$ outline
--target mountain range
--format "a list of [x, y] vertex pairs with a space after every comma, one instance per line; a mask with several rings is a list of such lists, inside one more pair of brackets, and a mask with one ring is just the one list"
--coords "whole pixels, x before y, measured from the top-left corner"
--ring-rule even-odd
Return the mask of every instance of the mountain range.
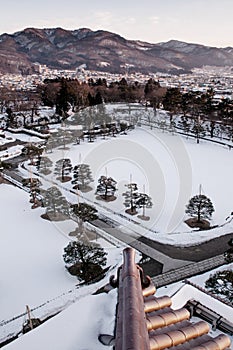
[[233, 47], [220, 48], [188, 43], [175, 40], [156, 44], [134, 40], [128, 40], [117, 34], [102, 30], [93, 31], [87, 28], [83, 28], [75, 30], [67, 30], [60, 28], [40, 29], [32, 28], [28, 28], [10, 35], [6, 33], [0, 35], [0, 73], [13, 73], [30, 74], [35, 71], [35, 63], [46, 65], [50, 68], [55, 69], [75, 69], [81, 66], [89, 70], [105, 71], [113, 73], [135, 72], [150, 73], [160, 72], [175, 73], [181, 73], [188, 72], [193, 68], [205, 65], [216, 66], [233, 66]]

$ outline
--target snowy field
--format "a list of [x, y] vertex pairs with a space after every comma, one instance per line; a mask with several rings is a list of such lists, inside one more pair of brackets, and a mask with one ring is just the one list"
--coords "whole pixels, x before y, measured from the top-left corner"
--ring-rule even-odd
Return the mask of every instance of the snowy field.
[[[99, 139], [93, 143], [83, 142], [79, 145], [69, 144], [67, 149], [55, 148], [53, 152], [44, 154], [54, 161], [63, 158], [70, 158], [73, 164], [86, 163], [90, 165], [94, 180], [91, 191], [87, 193], [80, 193], [80, 197], [96, 205], [97, 209], [120, 223], [122, 230], [131, 235], [146, 235], [161, 242], [177, 245], [197, 244], [222, 234], [232, 232], [233, 226], [231, 219], [233, 191], [232, 180], [233, 169], [232, 152], [226, 148], [202, 141], [198, 146], [194, 139], [188, 139], [155, 129], [138, 127], [127, 134], [113, 138]], [[114, 292], [108, 296], [98, 296], [99, 303], [95, 305], [91, 295], [102, 283], [76, 289], [77, 280], [66, 271], [62, 257], [63, 250], [70, 240], [69, 233], [77, 227], [72, 220], [53, 223], [39, 218], [46, 209], [38, 208], [32, 211], [28, 194], [10, 185], [0, 184], [0, 208], [2, 229], [0, 233], [0, 261], [2, 268], [0, 279], [1, 289], [0, 307], [1, 313], [0, 323], [24, 312], [26, 304], [33, 308], [48, 301], [41, 313], [33, 312], [36, 317], [47, 315], [78, 300], [80, 300], [64, 312], [64, 319], [70, 320], [65, 329], [61, 313], [57, 318], [60, 323], [58, 330], [63, 327], [64, 331], [61, 337], [71, 344], [65, 350], [73, 350], [75, 342], [80, 344], [80, 349], [105, 349], [101, 344], [96, 345], [96, 335], [99, 331], [109, 333], [113, 328], [113, 306], [116, 300]], [[200, 184], [202, 185], [202, 192], [212, 199], [215, 209], [211, 224], [222, 226], [211, 230], [200, 232], [193, 232], [184, 224], [185, 214], [185, 207], [190, 197], [198, 193]], [[145, 192], [152, 197], [153, 207], [145, 212], [150, 216], [150, 221], [146, 222], [125, 213], [122, 193], [126, 190], [125, 186], [131, 179], [138, 184], [140, 192], [145, 185]], [[118, 182], [115, 202], [105, 203], [96, 199], [95, 190], [99, 176], [106, 175], [114, 178]], [[116, 247], [101, 239], [100, 243], [108, 253], [108, 265], [112, 266], [111, 274], [116, 270], [116, 266], [121, 263], [123, 246]], [[69, 193], [65, 190], [73, 188], [70, 183], [60, 183], [52, 173], [41, 180], [45, 189], [52, 186], [56, 182], [71, 203], [77, 203], [77, 195]], [[51, 319], [51, 348], [55, 347], [56, 338], [56, 349], [64, 349], [64, 342], [58, 336], [59, 332], [53, 328]], [[18, 347], [14, 348], [14, 343], [8, 345], [9, 349], [24, 349], [30, 348], [30, 333], [17, 341]], [[88, 305], [85, 316], [87, 321], [95, 314], [96, 322], [88, 328], [85, 324], [85, 319], [71, 320], [72, 314], [84, 315], [84, 305]], [[25, 163], [27, 170], [20, 167], [21, 174], [27, 178], [35, 168]], [[106, 318], [98, 311], [103, 310], [107, 299], [110, 307], [106, 309]], [[42, 339], [40, 332], [46, 334], [46, 324], [40, 327], [38, 338]], [[71, 335], [74, 325], [78, 330], [75, 336]], [[38, 341], [38, 349], [47, 347]], [[90, 340], [87, 347], [86, 337]], [[132, 218], [134, 222], [127, 221]], [[23, 339], [28, 339], [25, 344]], [[55, 299], [55, 303], [49, 301]]]
[[[31, 210], [28, 194], [19, 189], [9, 185], [1, 184], [0, 189], [1, 199], [0, 204], [1, 222], [2, 228], [0, 234], [0, 254], [1, 274], [0, 278], [1, 290], [0, 306], [1, 314], [0, 325], [2, 320], [6, 321], [26, 311], [26, 304], [33, 308], [46, 303], [45, 307], [40, 308], [34, 312], [35, 317], [44, 317], [57, 311], [68, 305], [81, 297], [91, 294], [103, 285], [104, 281], [98, 284], [92, 285], [78, 289], [76, 287], [78, 283], [77, 278], [70, 275], [65, 268], [62, 256], [63, 252], [63, 248], [67, 245], [70, 239], [68, 233], [74, 230], [76, 225], [73, 221], [69, 220], [55, 224], [40, 218], [40, 214], [44, 213], [44, 209]], [[122, 260], [121, 253], [122, 249], [109, 244], [105, 241], [98, 242], [102, 245], [108, 254], [108, 266], [110, 266], [114, 269], [109, 272], [111, 275], [115, 271], [114, 267]], [[22, 317], [17, 324], [13, 324], [11, 330], [11, 323], [5, 327], [0, 327], [0, 340], [7, 335], [4, 330], [8, 330], [14, 331], [17, 326], [20, 328], [24, 319]], [[107, 282], [109, 276], [107, 276], [105, 282]]]
[[[89, 164], [93, 175], [92, 191], [85, 193], [79, 193], [80, 197], [95, 205], [99, 212], [103, 212], [122, 225], [122, 230], [129, 234], [135, 235], [145, 235], [162, 242], [177, 245], [192, 245], [226, 233], [232, 232], [233, 226], [231, 213], [233, 192], [232, 179], [233, 170], [232, 153], [227, 147], [217, 145], [213, 143], [201, 140], [199, 145], [194, 139], [188, 139], [182, 136], [176, 135], [156, 129], [137, 127], [126, 135], [120, 135], [116, 137], [98, 138], [94, 143], [82, 142], [78, 145], [72, 144], [66, 145], [65, 150], [61, 147], [55, 148], [52, 153], [44, 153], [55, 163], [58, 159], [70, 158], [73, 166], [82, 163]], [[199, 193], [201, 185], [201, 192], [212, 200], [215, 210], [211, 222], [211, 226], [217, 225], [217, 228], [201, 233], [191, 229], [183, 222], [186, 218], [185, 209], [190, 198]], [[152, 197], [153, 208], [146, 210], [146, 215], [151, 216], [149, 221], [142, 221], [136, 216], [131, 216], [125, 212], [123, 192], [127, 191], [125, 185], [131, 181], [137, 183], [140, 192], [144, 191]], [[96, 199], [95, 191], [100, 175], [112, 176], [117, 182], [116, 200], [108, 203]], [[46, 177], [47, 181], [42, 181], [45, 187], [50, 187], [52, 183], [57, 182], [58, 186], [68, 189], [73, 189], [70, 182], [61, 184], [53, 173]], [[63, 192], [71, 203], [77, 203], [77, 195], [68, 194], [67, 190]], [[29, 175], [21, 169], [25, 177]]]

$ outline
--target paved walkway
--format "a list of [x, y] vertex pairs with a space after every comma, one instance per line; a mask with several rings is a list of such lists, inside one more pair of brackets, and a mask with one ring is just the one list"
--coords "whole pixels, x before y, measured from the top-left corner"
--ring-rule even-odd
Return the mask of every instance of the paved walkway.
[[156, 287], [161, 287], [175, 282], [180, 281], [186, 278], [206, 272], [223, 265], [226, 263], [223, 255], [219, 255], [199, 262], [192, 263], [186, 266], [184, 266], [178, 269], [174, 269], [170, 271], [157, 276], [152, 278], [152, 280]]
[[137, 240], [141, 235], [136, 236], [134, 232], [132, 237], [128, 234], [115, 227], [111, 227], [106, 223], [100, 220], [95, 220], [94, 225], [108, 233], [108, 234], [125, 243], [151, 258], [163, 264], [163, 273], [172, 269], [176, 269], [186, 265], [190, 264], [190, 261], [174, 259], [166, 255], [151, 247], [144, 243]]

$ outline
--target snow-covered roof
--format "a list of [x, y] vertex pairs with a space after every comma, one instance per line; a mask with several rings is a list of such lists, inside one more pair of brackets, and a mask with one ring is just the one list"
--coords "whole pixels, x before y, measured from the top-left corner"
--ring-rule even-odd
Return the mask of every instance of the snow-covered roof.
[[231, 306], [227, 305], [205, 293], [199, 289], [194, 287], [193, 285], [185, 284], [172, 296], [172, 300], [173, 308], [177, 309], [181, 307], [187, 303], [191, 298], [196, 300], [198, 301], [210, 309], [214, 310], [217, 313], [228, 320], [232, 322], [233, 320], [233, 309]]
[[93, 295], [89, 295], [79, 300], [69, 307], [64, 311], [32, 331], [19, 338], [5, 347], [6, 350], [24, 350], [29, 349], [38, 350], [45, 349], [68, 350], [106, 350], [106, 347], [98, 341], [98, 334], [113, 334], [114, 327], [115, 309], [117, 295], [115, 290], [107, 294]]

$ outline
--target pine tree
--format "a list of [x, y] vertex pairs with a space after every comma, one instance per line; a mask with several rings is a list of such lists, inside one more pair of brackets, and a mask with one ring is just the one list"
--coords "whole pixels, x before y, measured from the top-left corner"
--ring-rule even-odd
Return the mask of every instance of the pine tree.
[[34, 178], [30, 177], [32, 178], [26, 178], [22, 179], [22, 182], [23, 186], [24, 186], [30, 189], [33, 185], [33, 187], [36, 186], [38, 187], [41, 186], [41, 182], [38, 178]]
[[24, 186], [28, 188], [29, 188], [30, 199], [30, 203], [34, 203], [33, 204], [32, 208], [34, 208], [38, 206], [39, 205], [38, 194], [40, 194], [40, 186], [42, 185], [40, 180], [37, 178], [26, 178], [22, 180], [23, 187]]
[[94, 98], [95, 105], [99, 105], [103, 103], [103, 99], [101, 94], [100, 91], [97, 91], [96, 95], [95, 96], [95, 100]]
[[47, 157], [45, 156], [41, 156], [39, 159], [37, 166], [37, 168], [38, 172], [44, 175], [47, 175], [51, 173], [52, 172], [50, 168], [53, 166], [53, 162]]
[[164, 109], [169, 111], [172, 116], [180, 112], [182, 103], [182, 94], [179, 88], [168, 88], [165, 97], [164, 95], [163, 103]]
[[137, 184], [135, 183], [130, 183], [126, 185], [125, 185], [128, 189], [127, 191], [123, 193], [123, 195], [125, 198], [124, 204], [126, 208], [130, 208], [125, 210], [129, 214], [134, 215], [137, 213], [136, 209], [137, 207], [136, 202], [139, 196]]
[[120, 132], [123, 133], [125, 135], [127, 135], [127, 132], [125, 132], [129, 129], [129, 125], [127, 121], [121, 121], [119, 122]]
[[73, 136], [71, 131], [67, 130], [64, 128], [59, 128], [57, 132], [53, 134], [53, 137], [50, 137], [49, 140], [52, 138], [56, 146], [62, 146], [63, 149], [67, 149], [68, 148], [67, 145], [68, 144], [73, 142]]
[[212, 203], [210, 199], [204, 195], [202, 193], [191, 198], [186, 208], [185, 212], [193, 217], [197, 217], [197, 222], [200, 223], [202, 219], [210, 219], [214, 211], [214, 208]]
[[84, 222], [89, 222], [97, 219], [98, 218], [97, 211], [94, 207], [89, 205], [85, 203], [78, 203], [80, 204], [75, 204], [71, 205], [72, 211], [74, 215], [78, 218], [79, 231], [82, 232], [83, 232], [84, 228]]
[[50, 217], [51, 219], [56, 218], [58, 218], [60, 214], [64, 215], [68, 217], [69, 215], [69, 209], [70, 207], [66, 199], [62, 194], [59, 189], [55, 186], [49, 188], [41, 194], [43, 194], [43, 198], [42, 203], [45, 208], [46, 206], [46, 216]]
[[39, 206], [41, 202], [40, 201], [38, 198], [38, 196], [40, 193], [40, 188], [36, 186], [31, 186], [30, 191], [30, 202], [33, 203], [32, 208], [35, 208]]
[[60, 90], [58, 94], [57, 93], [56, 104], [56, 113], [62, 116], [68, 111], [69, 107], [69, 98], [68, 85], [68, 81], [64, 78], [62, 78], [60, 84]]
[[113, 200], [115, 199], [114, 195], [116, 191], [116, 185], [117, 183], [113, 178], [104, 176], [103, 175], [99, 178], [98, 183], [99, 183], [96, 190], [96, 194], [100, 196], [103, 199], [107, 201], [108, 200]]
[[65, 262], [70, 273], [76, 275], [81, 279], [87, 282], [96, 277], [102, 272], [102, 268], [106, 265], [107, 261], [106, 256], [106, 252], [100, 246], [96, 245], [85, 245], [82, 243], [75, 241], [71, 241], [73, 242], [69, 242], [68, 246], [64, 248], [64, 252], [63, 257]]
[[212, 275], [210, 275], [210, 277], [205, 283], [205, 288], [206, 288], [212, 293], [216, 295], [220, 296], [230, 303], [233, 303], [233, 292], [232, 294], [233, 288], [233, 271], [231, 270], [222, 270], [224, 271], [219, 271]]
[[191, 124], [188, 117], [184, 116], [181, 116], [180, 121], [178, 123], [178, 127], [179, 127], [183, 130], [185, 134], [188, 134], [190, 131], [190, 124]]
[[203, 122], [202, 123], [199, 117], [197, 117], [194, 121], [192, 126], [191, 131], [196, 137], [197, 141], [198, 144], [199, 142], [199, 140], [200, 138], [205, 136], [206, 134], [206, 132]]
[[47, 141], [46, 144], [46, 150], [45, 148], [46, 153], [51, 153], [53, 152], [53, 148], [57, 146], [57, 144], [55, 138], [52, 136], [50, 136]]
[[61, 179], [62, 182], [65, 182], [71, 180], [71, 176], [70, 175], [72, 170], [72, 166], [71, 161], [69, 158], [63, 158], [65, 159], [60, 159], [55, 163], [54, 174], [58, 175], [58, 179]]
[[40, 157], [43, 151], [43, 149], [39, 147], [32, 144], [28, 144], [22, 149], [22, 153], [28, 156], [29, 160], [30, 158], [31, 165], [34, 165], [34, 158], [38, 157], [39, 155]]
[[80, 164], [73, 167], [73, 177], [72, 184], [76, 185], [72, 188], [78, 188], [79, 190], [87, 192], [88, 188], [88, 186], [92, 181], [93, 183], [92, 173], [89, 165], [87, 164]]
[[147, 208], [151, 208], [153, 204], [150, 196], [144, 193], [139, 193], [139, 196], [135, 203], [138, 208], [142, 208], [143, 210], [143, 214], [139, 216], [138, 217], [143, 220], [149, 220], [149, 217], [145, 215], [145, 209]]

